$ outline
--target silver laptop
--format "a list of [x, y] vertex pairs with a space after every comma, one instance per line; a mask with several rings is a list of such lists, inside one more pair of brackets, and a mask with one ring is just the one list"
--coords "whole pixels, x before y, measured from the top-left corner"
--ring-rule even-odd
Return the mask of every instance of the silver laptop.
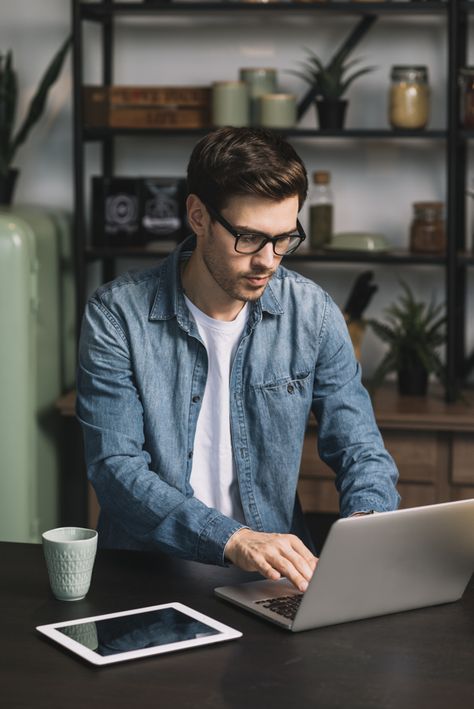
[[474, 570], [474, 499], [471, 499], [338, 520], [332, 526], [307, 590], [303, 595], [285, 579], [278, 581], [266, 580], [216, 588], [217, 595], [294, 632], [402, 611], [455, 601], [461, 597]]

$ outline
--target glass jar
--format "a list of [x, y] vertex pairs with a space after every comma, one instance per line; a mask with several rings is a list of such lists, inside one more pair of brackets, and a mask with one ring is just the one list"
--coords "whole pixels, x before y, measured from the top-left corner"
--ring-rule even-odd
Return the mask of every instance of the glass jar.
[[460, 70], [459, 85], [460, 83], [460, 122], [462, 127], [467, 128], [474, 128], [474, 67], [467, 67]]
[[429, 253], [434, 254], [443, 253], [446, 248], [446, 240], [445, 227], [443, 217], [443, 202], [418, 202], [413, 204], [414, 214], [410, 232], [410, 251], [417, 253]]
[[389, 100], [389, 122], [393, 128], [404, 129], [422, 129], [428, 124], [430, 109], [430, 91], [428, 83], [428, 71], [426, 66], [393, 66], [391, 72], [391, 84]]
[[310, 246], [319, 250], [330, 242], [332, 236], [333, 214], [333, 197], [330, 185], [330, 173], [327, 171], [317, 171], [313, 173], [313, 185], [309, 197], [310, 235]]

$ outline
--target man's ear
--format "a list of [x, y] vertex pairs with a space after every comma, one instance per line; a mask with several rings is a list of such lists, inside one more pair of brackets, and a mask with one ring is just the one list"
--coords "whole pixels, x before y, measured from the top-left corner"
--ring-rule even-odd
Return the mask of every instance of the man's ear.
[[209, 215], [204, 205], [197, 195], [193, 194], [189, 194], [186, 201], [187, 216], [189, 224], [193, 232], [199, 237], [206, 233], [208, 229], [210, 220]]

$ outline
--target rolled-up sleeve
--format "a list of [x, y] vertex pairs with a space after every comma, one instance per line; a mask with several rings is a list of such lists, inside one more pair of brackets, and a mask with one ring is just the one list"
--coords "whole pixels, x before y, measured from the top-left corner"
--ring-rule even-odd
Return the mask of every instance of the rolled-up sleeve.
[[370, 398], [361, 381], [361, 367], [355, 358], [352, 345], [343, 316], [332, 300], [327, 296], [320, 334], [319, 352], [314, 380], [312, 408], [318, 422], [318, 451], [322, 460], [332, 468], [336, 476], [335, 483], [340, 496], [340, 510], [343, 517], [355, 512], [368, 510], [387, 511], [397, 509], [400, 499], [396, 487], [398, 472], [394, 461], [386, 449], [376, 423]]

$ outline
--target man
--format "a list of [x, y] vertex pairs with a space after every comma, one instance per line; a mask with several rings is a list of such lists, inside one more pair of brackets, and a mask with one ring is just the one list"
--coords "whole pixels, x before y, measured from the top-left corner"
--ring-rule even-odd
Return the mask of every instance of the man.
[[86, 307], [80, 344], [77, 413], [83, 427], [88, 472], [101, 506], [99, 537], [102, 545], [129, 548], [158, 548], [182, 557], [215, 564], [230, 562], [244, 569], [258, 571], [272, 580], [286, 575], [301, 591], [305, 590], [316, 564], [295, 492], [305, 431], [311, 409], [318, 420], [319, 454], [335, 471], [342, 516], [394, 509], [398, 503], [396, 466], [383, 446], [342, 315], [328, 295], [312, 282], [279, 266], [283, 256], [295, 250], [305, 237], [296, 216], [307, 194], [307, 175], [302, 162], [288, 142], [262, 129], [224, 128], [209, 134], [196, 145], [188, 166], [187, 218], [194, 234], [159, 266], [143, 272], [127, 274], [98, 289]]

